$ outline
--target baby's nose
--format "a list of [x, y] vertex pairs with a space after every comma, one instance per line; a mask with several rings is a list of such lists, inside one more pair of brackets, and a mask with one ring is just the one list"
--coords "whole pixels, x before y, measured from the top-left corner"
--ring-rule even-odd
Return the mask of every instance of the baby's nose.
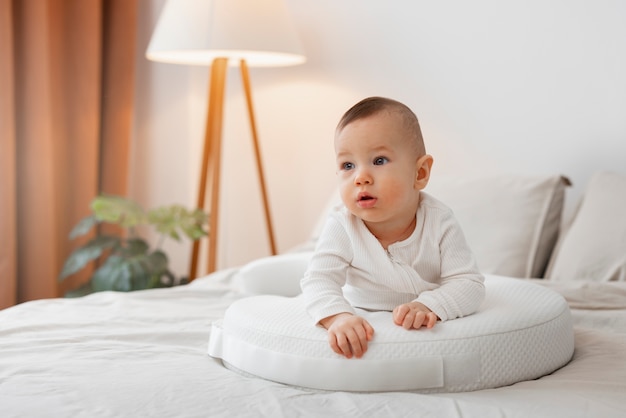
[[358, 171], [355, 177], [355, 184], [360, 185], [367, 184], [371, 184], [372, 182], [372, 178], [370, 174], [365, 170]]

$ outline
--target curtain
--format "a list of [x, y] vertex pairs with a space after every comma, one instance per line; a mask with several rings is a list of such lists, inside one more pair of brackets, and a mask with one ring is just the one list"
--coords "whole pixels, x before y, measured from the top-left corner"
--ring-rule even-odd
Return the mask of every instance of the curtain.
[[76, 287], [87, 278], [89, 272], [60, 284], [57, 279], [66, 258], [83, 240], [70, 241], [68, 235], [75, 224], [89, 213], [89, 203], [99, 192], [126, 195], [133, 109], [135, 42], [137, 0], [0, 0], [0, 309], [29, 300], [61, 296], [66, 290]]

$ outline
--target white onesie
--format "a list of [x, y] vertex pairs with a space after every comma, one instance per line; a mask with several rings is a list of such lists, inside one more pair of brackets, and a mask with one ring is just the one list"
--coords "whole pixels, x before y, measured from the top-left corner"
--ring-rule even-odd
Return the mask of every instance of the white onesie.
[[316, 246], [315, 253], [301, 282], [301, 286], [306, 302], [307, 310], [317, 324], [321, 319], [343, 312], [355, 313], [353, 307], [371, 310], [383, 310], [390, 311], [400, 304], [417, 301], [425, 305], [443, 321], [468, 315], [475, 312], [483, 301], [485, 294], [482, 275], [479, 271], [473, 254], [467, 244], [460, 226], [449, 207], [428, 194], [421, 192], [419, 207], [416, 214], [416, 228], [408, 239], [391, 244], [386, 251], [363, 222], [342, 206], [331, 212]]

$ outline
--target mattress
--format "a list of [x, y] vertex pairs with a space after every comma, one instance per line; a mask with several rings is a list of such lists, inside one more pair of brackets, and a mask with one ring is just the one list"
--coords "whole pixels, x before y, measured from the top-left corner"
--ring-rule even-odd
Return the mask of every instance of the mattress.
[[237, 301], [227, 310], [223, 319], [213, 324], [208, 350], [210, 355], [222, 359], [224, 365], [232, 370], [291, 385], [324, 390], [367, 391], [418, 390], [425, 392], [456, 392], [498, 387], [537, 378], [550, 373], [568, 363], [574, 352], [574, 334], [569, 308], [563, 297], [549, 289], [517, 279], [486, 277], [487, 296], [482, 306], [474, 315], [438, 324], [432, 329], [406, 330], [393, 324], [390, 312], [359, 311], [374, 327], [375, 335], [362, 359], [347, 359], [333, 352], [329, 347], [326, 330], [314, 325], [305, 311], [303, 298], [272, 295], [254, 296]]
[[529, 417], [626, 417], [626, 283], [550, 283], [543, 280], [530, 280], [541, 286], [547, 286], [564, 295], [569, 304], [574, 322], [576, 347], [573, 359], [564, 367], [544, 377], [494, 389], [465, 392], [424, 394], [410, 391], [360, 393], [308, 389], [239, 374], [223, 366], [222, 361], [208, 356], [206, 352], [212, 322], [222, 319], [228, 307], [244, 296], [235, 284], [236, 270], [217, 272], [184, 286], [125, 293], [101, 292], [82, 298], [41, 300], [22, 304], [0, 311], [0, 406], [2, 418], [20, 417], [129, 417], [133, 416], [236, 417], [378, 417], [443, 416], [524, 418]]

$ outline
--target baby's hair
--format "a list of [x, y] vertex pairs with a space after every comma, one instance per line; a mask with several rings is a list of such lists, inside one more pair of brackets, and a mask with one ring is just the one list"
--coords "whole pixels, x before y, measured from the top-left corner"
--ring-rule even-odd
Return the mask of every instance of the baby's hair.
[[336, 128], [337, 132], [341, 131], [348, 125], [353, 122], [379, 113], [383, 111], [396, 112], [401, 116], [405, 127], [414, 140], [413, 144], [419, 157], [426, 153], [423, 139], [418, 119], [414, 112], [406, 105], [398, 101], [383, 97], [374, 96], [363, 99], [346, 111], [340, 120]]

